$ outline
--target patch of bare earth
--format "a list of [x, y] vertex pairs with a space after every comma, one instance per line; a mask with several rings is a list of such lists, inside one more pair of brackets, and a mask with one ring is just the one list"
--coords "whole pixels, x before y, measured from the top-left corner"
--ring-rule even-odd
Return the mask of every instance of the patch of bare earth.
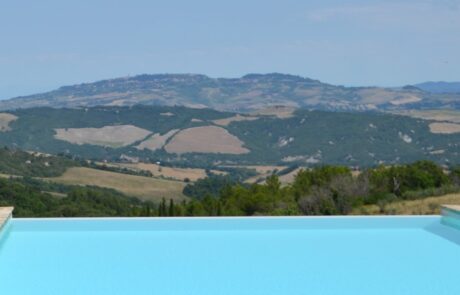
[[53, 136], [57, 139], [80, 145], [87, 144], [113, 147], [115, 148], [129, 145], [135, 142], [143, 139], [151, 133], [149, 130], [144, 129], [131, 125], [120, 125], [116, 126], [105, 126], [101, 128], [61, 128], [55, 129], [56, 134]]
[[178, 129], [173, 129], [162, 135], [158, 133], [156, 133], [147, 139], [143, 141], [137, 146], [136, 147], [137, 149], [142, 150], [147, 149], [153, 151], [163, 148], [169, 138], [170, 138], [180, 130]]
[[217, 125], [223, 126], [227, 126], [231, 123], [234, 122], [247, 121], [251, 121], [259, 119], [259, 117], [247, 116], [243, 116], [239, 114], [236, 115], [232, 117], [222, 119], [214, 120], [212, 122]]
[[9, 125], [11, 122], [17, 120], [18, 118], [17, 116], [7, 113], [0, 113], [0, 132], [4, 132], [12, 130], [11, 129]]
[[460, 124], [450, 123], [430, 123], [429, 126], [430, 130], [432, 133], [447, 134], [459, 133], [460, 131]]
[[165, 147], [165, 150], [169, 153], [183, 154], [186, 153], [212, 153], [235, 154], [244, 154], [249, 152], [249, 150], [243, 147], [243, 142], [237, 137], [231, 134], [225, 128], [214, 126], [204, 126], [200, 127], [195, 127], [182, 130], [175, 135]]

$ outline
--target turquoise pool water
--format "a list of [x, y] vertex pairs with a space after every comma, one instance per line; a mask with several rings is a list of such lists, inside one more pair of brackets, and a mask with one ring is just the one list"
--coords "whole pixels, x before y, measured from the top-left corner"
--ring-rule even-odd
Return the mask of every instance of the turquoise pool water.
[[37, 295], [66, 294], [172, 294], [176, 295], [261, 294], [308, 294], [335, 295], [410, 294], [425, 295], [460, 294], [460, 230], [441, 224], [441, 217], [380, 217], [282, 218], [253, 218], [141, 219], [43, 219], [14, 219], [3, 229], [0, 244], [0, 294], [33, 294]]

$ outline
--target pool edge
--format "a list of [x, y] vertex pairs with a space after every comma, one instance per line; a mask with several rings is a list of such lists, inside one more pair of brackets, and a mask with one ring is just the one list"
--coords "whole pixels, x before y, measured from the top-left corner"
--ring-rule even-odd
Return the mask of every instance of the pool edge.
[[0, 207], [0, 231], [1, 231], [12, 217], [13, 215], [14, 207]]

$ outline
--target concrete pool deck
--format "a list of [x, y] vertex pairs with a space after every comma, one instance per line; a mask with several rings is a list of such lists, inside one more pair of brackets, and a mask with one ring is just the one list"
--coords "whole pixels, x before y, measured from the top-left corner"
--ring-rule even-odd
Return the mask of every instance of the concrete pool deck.
[[12, 213], [14, 209], [14, 207], [0, 207], [0, 229], [2, 229], [4, 225], [12, 216]]
[[442, 205], [442, 209], [445, 209], [453, 211], [460, 213], [460, 205]]
[[442, 205], [441, 208], [442, 223], [449, 226], [453, 227], [457, 229], [460, 229], [460, 205]]

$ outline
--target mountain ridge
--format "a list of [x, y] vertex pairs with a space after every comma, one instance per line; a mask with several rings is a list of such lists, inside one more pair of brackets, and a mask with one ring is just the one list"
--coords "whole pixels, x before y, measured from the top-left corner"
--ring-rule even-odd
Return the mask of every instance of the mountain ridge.
[[423, 83], [415, 84], [414, 86], [425, 91], [435, 93], [460, 93], [460, 82], [456, 82], [434, 81], [429, 81]]
[[460, 109], [460, 93], [433, 93], [425, 91], [415, 86], [396, 89], [380, 87], [349, 87], [324, 83], [320, 81], [295, 75], [276, 73], [263, 74], [251, 73], [238, 78], [212, 78], [202, 74], [148, 74], [110, 79], [61, 87], [55, 90], [38, 94], [18, 97], [6, 100], [0, 101], [0, 110], [5, 110], [36, 107], [49, 107], [66, 108], [104, 106], [130, 106], [138, 104], [147, 105], [182, 106], [194, 108], [210, 108], [222, 111], [241, 112], [249, 112], [275, 106], [284, 106], [316, 110], [337, 111], [377, 111], [417, 109]]

